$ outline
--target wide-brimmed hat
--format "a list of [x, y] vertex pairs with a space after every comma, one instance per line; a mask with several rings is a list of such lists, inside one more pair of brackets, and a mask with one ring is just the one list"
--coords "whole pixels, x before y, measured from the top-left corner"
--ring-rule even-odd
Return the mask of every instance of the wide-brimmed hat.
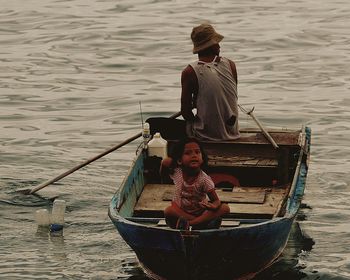
[[202, 24], [192, 29], [191, 37], [193, 44], [193, 52], [194, 54], [198, 53], [198, 52], [218, 43], [225, 37], [216, 32], [212, 25], [208, 24]]

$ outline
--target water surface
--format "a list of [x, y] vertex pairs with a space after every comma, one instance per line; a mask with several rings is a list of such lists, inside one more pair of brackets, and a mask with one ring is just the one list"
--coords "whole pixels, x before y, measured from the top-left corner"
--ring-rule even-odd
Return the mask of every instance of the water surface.
[[[179, 110], [181, 69], [197, 58], [191, 53], [190, 32], [193, 26], [209, 20], [225, 37], [221, 45], [222, 54], [236, 61], [239, 77], [239, 103], [248, 108], [255, 106], [255, 115], [267, 126], [299, 128], [303, 124], [312, 127], [312, 158], [303, 208], [288, 245], [280, 261], [260, 277], [267, 279], [350, 279], [349, 240], [350, 203], [348, 198], [350, 175], [349, 123], [350, 3], [340, 0], [327, 3], [314, 0], [220, 1], [161, 1], [139, 0], [127, 1], [55, 0], [1, 1], [0, 14], [0, 250], [0, 279], [146, 279], [138, 265], [134, 254], [115, 231], [107, 215], [109, 201], [126, 173], [138, 142], [128, 145], [41, 191], [41, 197], [24, 196], [12, 191], [24, 187], [32, 187], [55, 176], [139, 132], [141, 125], [140, 101], [144, 119], [150, 116], [168, 116]], [[67, 202], [66, 225], [63, 236], [49, 235], [45, 232], [38, 232], [34, 219], [35, 211], [44, 207], [51, 208], [48, 198], [58, 196]], [[248, 116], [240, 114], [241, 126], [255, 126]]]

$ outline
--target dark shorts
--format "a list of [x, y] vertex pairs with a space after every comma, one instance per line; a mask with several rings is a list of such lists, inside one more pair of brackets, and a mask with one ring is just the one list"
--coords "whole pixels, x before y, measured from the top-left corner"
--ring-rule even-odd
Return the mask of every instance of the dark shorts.
[[220, 217], [218, 218], [217, 218], [208, 222], [199, 224], [197, 225], [193, 225], [192, 228], [194, 230], [212, 229], [216, 229], [220, 228], [221, 222], [222, 222], [222, 218]]

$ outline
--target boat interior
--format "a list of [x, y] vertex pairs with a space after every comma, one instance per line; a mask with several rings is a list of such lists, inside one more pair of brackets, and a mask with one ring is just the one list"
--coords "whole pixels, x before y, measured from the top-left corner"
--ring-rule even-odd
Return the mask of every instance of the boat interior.
[[[222, 227], [235, 227], [245, 224], [254, 224], [284, 215], [286, 202], [293, 180], [302, 146], [302, 134], [300, 130], [271, 130], [270, 134], [278, 145], [276, 150], [260, 131], [252, 129], [241, 132], [241, 138], [230, 142], [202, 142], [208, 161], [205, 170], [212, 178], [216, 186], [216, 190], [221, 201], [229, 205], [230, 213], [223, 217]], [[142, 192], [138, 198], [133, 211], [133, 216], [127, 219], [156, 226], [165, 226], [163, 210], [167, 207], [172, 199], [174, 186], [171, 181], [160, 177], [159, 172], [160, 158], [152, 157], [147, 157], [144, 163], [144, 178], [145, 184]], [[168, 151], [175, 145], [177, 141], [168, 141]]]

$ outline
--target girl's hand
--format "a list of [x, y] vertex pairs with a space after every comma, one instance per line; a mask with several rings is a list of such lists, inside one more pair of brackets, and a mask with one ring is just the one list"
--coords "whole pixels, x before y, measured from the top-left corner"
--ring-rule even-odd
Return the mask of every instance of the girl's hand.
[[159, 172], [161, 176], [162, 176], [166, 174], [172, 173], [172, 167], [173, 159], [170, 157], [168, 157], [166, 158], [161, 161], [160, 169]]
[[216, 210], [218, 207], [219, 206], [215, 203], [214, 203], [207, 201], [201, 201], [200, 203], [199, 201], [199, 206], [203, 208], [203, 209], [212, 210]]
[[161, 166], [164, 167], [170, 168], [171, 166], [173, 161], [171, 157], [166, 157], [168, 158], [164, 158], [161, 163]]
[[200, 201], [200, 205], [203, 205], [204, 209], [206, 209], [214, 211], [218, 209], [220, 207], [221, 203], [215, 190], [212, 191], [208, 193], [208, 198], [209, 196], [210, 201], [205, 200], [201, 202]]

